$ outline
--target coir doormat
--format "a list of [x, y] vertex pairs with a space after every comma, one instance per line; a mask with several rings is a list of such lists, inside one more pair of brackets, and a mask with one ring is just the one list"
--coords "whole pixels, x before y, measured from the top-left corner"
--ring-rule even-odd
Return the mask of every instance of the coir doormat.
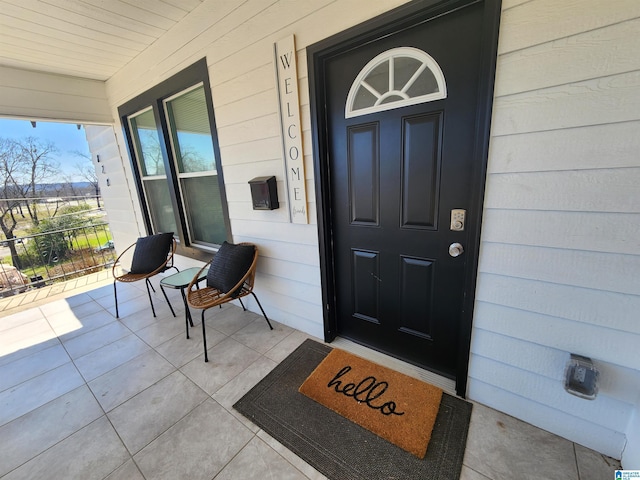
[[439, 388], [372, 362], [339, 349], [333, 349], [304, 382], [299, 391], [330, 409], [420, 458], [424, 457], [439, 408], [443, 391]]
[[237, 410], [290, 450], [330, 479], [361, 480], [391, 479], [416, 480], [454, 480], [460, 477], [472, 405], [448, 394], [443, 394], [425, 457], [421, 459], [327, 408], [298, 391], [301, 385], [331, 351], [330, 347], [308, 339], [234, 405]]

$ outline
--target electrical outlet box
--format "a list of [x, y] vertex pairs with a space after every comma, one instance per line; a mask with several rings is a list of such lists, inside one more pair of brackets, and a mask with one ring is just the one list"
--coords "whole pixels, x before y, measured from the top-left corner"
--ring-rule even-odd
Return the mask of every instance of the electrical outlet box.
[[585, 399], [592, 400], [596, 398], [598, 391], [598, 382], [599, 372], [590, 358], [574, 354], [571, 354], [570, 359], [566, 366], [564, 388], [569, 393]]

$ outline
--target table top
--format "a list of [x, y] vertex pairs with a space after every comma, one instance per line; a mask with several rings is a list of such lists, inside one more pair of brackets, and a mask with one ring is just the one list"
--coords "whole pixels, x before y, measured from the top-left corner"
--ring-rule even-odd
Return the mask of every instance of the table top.
[[[162, 279], [160, 283], [165, 287], [174, 288], [184, 288], [188, 286], [200, 269], [200, 267], [191, 267], [182, 271], [166, 277]], [[206, 278], [208, 272], [208, 268], [203, 270], [198, 279], [200, 281]]]

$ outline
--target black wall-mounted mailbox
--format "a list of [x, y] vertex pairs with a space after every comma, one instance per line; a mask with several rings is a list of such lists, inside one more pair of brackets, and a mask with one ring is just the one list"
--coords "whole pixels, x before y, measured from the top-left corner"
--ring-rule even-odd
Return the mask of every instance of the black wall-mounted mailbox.
[[255, 210], [271, 210], [279, 208], [276, 181], [275, 176], [266, 176], [262, 177], [256, 177], [249, 181], [251, 191], [253, 208]]

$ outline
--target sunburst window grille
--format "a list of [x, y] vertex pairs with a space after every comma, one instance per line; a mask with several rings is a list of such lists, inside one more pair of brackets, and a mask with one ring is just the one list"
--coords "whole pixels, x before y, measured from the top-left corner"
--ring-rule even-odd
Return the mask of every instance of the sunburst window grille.
[[427, 53], [419, 49], [411, 47], [399, 47], [382, 53], [371, 60], [360, 72], [352, 84], [347, 99], [344, 117], [348, 118], [446, 98], [446, 85], [444, 75], [438, 63]]

